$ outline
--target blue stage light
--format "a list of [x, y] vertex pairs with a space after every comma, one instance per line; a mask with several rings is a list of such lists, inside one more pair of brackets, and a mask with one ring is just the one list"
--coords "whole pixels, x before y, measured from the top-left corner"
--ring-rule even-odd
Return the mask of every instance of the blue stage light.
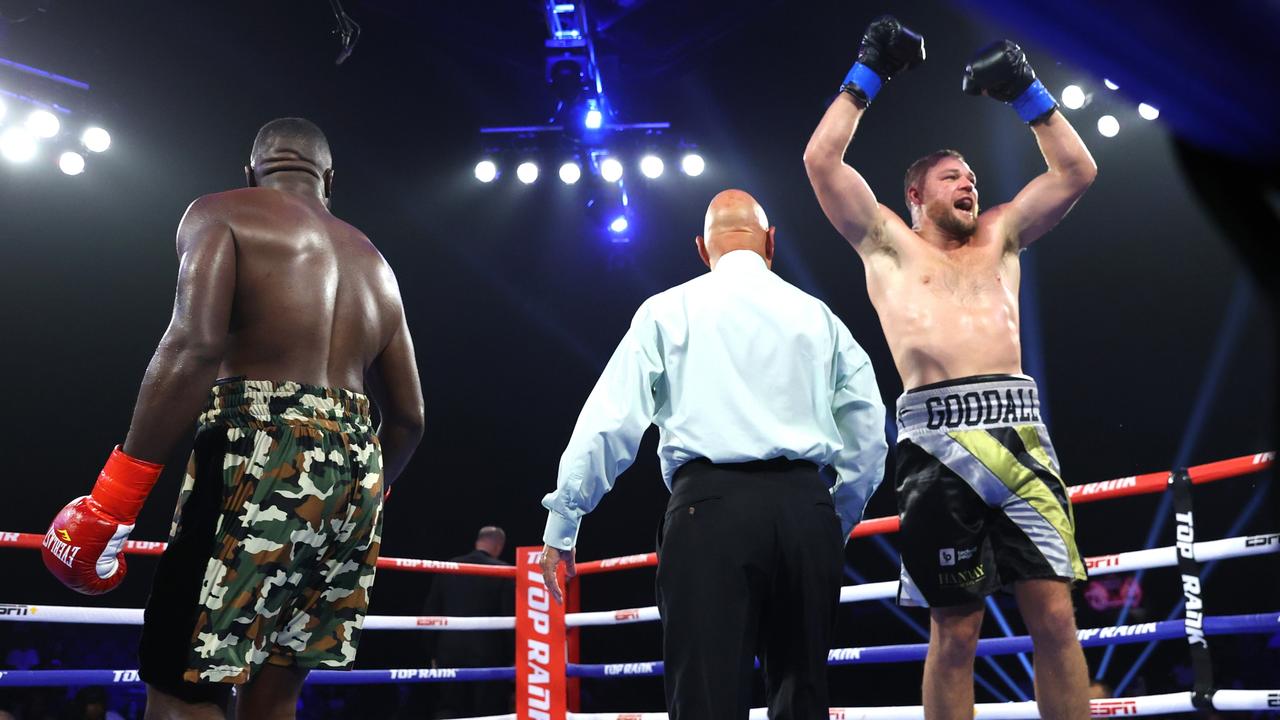
[[584, 126], [588, 129], [599, 129], [603, 123], [603, 115], [600, 110], [592, 108], [585, 113], [584, 122]]
[[616, 234], [624, 233], [629, 228], [629, 222], [625, 216], [617, 216], [609, 225], [610, 231]]

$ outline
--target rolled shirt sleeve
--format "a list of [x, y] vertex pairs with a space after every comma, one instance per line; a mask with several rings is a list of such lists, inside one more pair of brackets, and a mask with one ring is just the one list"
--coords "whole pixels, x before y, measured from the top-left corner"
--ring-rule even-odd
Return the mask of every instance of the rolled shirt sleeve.
[[549, 512], [543, 539], [547, 545], [563, 550], [575, 548], [582, 517], [593, 510], [601, 499], [612, 487], [617, 477], [632, 464], [644, 433], [652, 422], [657, 409], [659, 388], [664, 372], [657, 325], [652, 316], [650, 303], [645, 303], [637, 312], [628, 331], [618, 346], [583, 406], [568, 444], [560, 460], [556, 490], [543, 497], [542, 504]]

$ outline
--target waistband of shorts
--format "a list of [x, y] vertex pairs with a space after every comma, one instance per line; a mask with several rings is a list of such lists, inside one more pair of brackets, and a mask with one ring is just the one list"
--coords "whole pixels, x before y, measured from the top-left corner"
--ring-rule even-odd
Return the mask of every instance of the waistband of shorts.
[[367, 396], [344, 388], [331, 388], [289, 381], [246, 380], [240, 377], [218, 380], [211, 389], [209, 402], [200, 417], [200, 425], [245, 426], [257, 423], [280, 424], [312, 424], [335, 430], [351, 426], [366, 428], [371, 425], [370, 404]]
[[1009, 427], [1042, 423], [1039, 404], [1039, 391], [1035, 381], [1029, 375], [984, 375], [958, 378], [911, 389], [898, 397], [896, 416], [899, 440], [908, 439], [921, 434], [950, 432], [958, 430]]

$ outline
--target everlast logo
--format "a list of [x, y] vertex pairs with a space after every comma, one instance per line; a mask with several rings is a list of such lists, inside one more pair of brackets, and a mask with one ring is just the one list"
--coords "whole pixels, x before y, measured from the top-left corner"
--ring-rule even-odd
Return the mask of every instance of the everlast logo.
[[1133, 700], [1095, 700], [1091, 702], [1091, 717], [1106, 717], [1126, 715], [1138, 715], [1137, 701]]
[[978, 582], [985, 577], [985, 569], [980, 566], [973, 569], [939, 573], [939, 584], [943, 586], [967, 586]]
[[[1203, 608], [1199, 578], [1195, 575], [1182, 574], [1182, 582], [1185, 602], [1185, 627], [1189, 644], [1208, 647], [1203, 628]], [[1175, 513], [1177, 523], [1176, 536], [1176, 545], [1178, 553], [1185, 558], [1194, 559], [1194, 538], [1193, 517], [1191, 513]]]
[[71, 568], [81, 547], [70, 545], [70, 536], [66, 533], [65, 529], [60, 532], [67, 537], [65, 541], [56, 536], [54, 530], [51, 528], [46, 534], [43, 541], [43, 546], [49, 549], [52, 555], [67, 566]]
[[1015, 390], [1007, 389], [1002, 392], [994, 389], [980, 392], [973, 391], [962, 394], [956, 393], [938, 397], [928, 397], [925, 406], [928, 417], [927, 428], [934, 429], [997, 424], [1040, 422], [1036, 400], [1036, 391], [1031, 388], [1019, 388]]

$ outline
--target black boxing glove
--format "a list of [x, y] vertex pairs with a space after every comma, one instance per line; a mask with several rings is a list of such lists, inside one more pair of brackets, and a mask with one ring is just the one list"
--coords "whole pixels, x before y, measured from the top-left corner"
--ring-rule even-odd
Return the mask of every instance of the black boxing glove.
[[992, 98], [1011, 104], [1024, 122], [1030, 123], [1045, 117], [1058, 107], [1052, 95], [1036, 77], [1022, 49], [1015, 43], [1006, 39], [991, 44], [979, 51], [965, 68], [962, 84], [962, 91], [967, 94], [978, 95], [985, 93]]
[[840, 88], [841, 92], [847, 92], [856, 98], [863, 107], [869, 105], [884, 83], [897, 73], [914, 68], [925, 60], [925, 51], [922, 36], [903, 25], [894, 16], [884, 15], [871, 22], [864, 33], [855, 63], [847, 74]]

